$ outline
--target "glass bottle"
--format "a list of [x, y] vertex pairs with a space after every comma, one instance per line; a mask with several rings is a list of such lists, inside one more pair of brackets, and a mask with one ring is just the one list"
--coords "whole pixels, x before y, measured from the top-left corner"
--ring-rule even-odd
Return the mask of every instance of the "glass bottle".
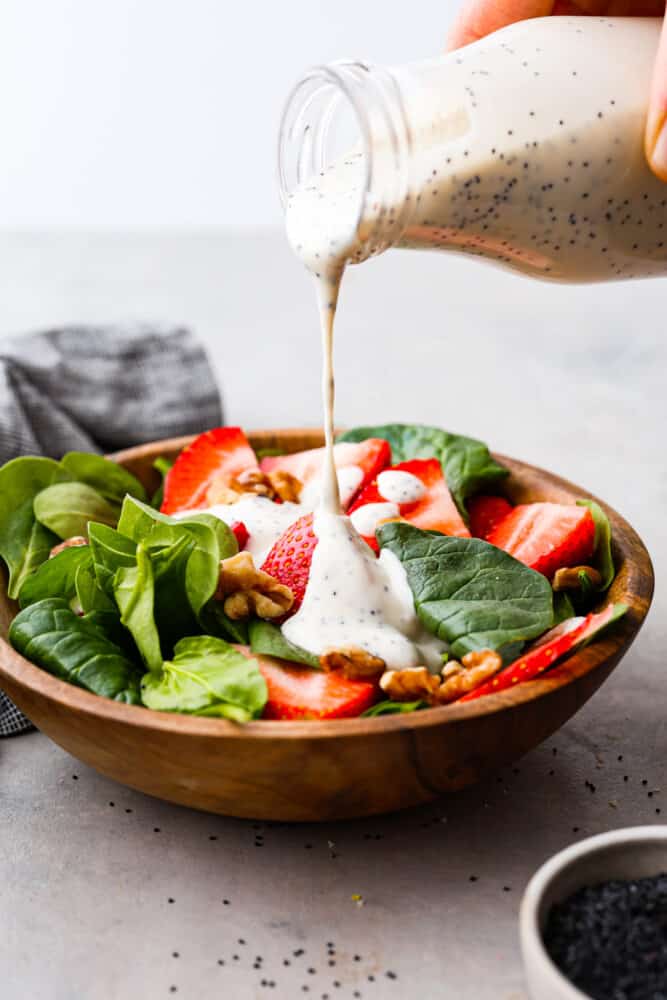
[[388, 69], [348, 60], [312, 69], [295, 87], [285, 109], [279, 136], [279, 179], [292, 244], [303, 238], [289, 227], [290, 206], [301, 198], [300, 228], [310, 218], [311, 238], [324, 248], [334, 234], [326, 229], [349, 227], [347, 260], [359, 261], [392, 247], [453, 250], [482, 257], [536, 277], [574, 282], [650, 276], [667, 273], [667, 187], [649, 171], [642, 147], [652, 64], [659, 40], [660, 21], [649, 18], [549, 17], [520, 22], [463, 49], [423, 62]]

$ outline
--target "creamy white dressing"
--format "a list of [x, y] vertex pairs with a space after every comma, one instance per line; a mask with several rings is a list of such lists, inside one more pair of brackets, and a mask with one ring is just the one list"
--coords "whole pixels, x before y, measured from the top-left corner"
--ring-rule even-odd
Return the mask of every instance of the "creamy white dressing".
[[[340, 502], [342, 507], [346, 507], [358, 489], [363, 479], [363, 471], [358, 465], [349, 465], [337, 468], [336, 473]], [[308, 510], [315, 510], [319, 503], [322, 495], [323, 481], [323, 472], [315, 476], [303, 487], [299, 501], [300, 505]]]
[[245, 495], [235, 504], [220, 504], [194, 511], [182, 512], [173, 516], [181, 520], [185, 519], [193, 513], [205, 513], [213, 515], [229, 525], [238, 520], [245, 525], [249, 535], [245, 548], [252, 554], [255, 566], [261, 566], [273, 545], [286, 529], [307, 511], [299, 504], [288, 502], [277, 504], [267, 498], [253, 495]]
[[399, 505], [417, 502], [426, 494], [426, 486], [417, 476], [402, 470], [387, 470], [379, 474], [377, 478], [377, 488], [383, 499]]
[[393, 668], [406, 668], [423, 664], [427, 655], [435, 669], [442, 666], [442, 653], [447, 649], [446, 644], [423, 634], [414, 609], [414, 602], [401, 564], [391, 552], [383, 552], [379, 560], [354, 529], [348, 517], [319, 509], [315, 519], [318, 543], [314, 551], [308, 586], [300, 610], [283, 624], [282, 631], [290, 641], [319, 655], [329, 650], [358, 647], [381, 658]]
[[377, 527], [381, 521], [400, 516], [400, 511], [397, 503], [382, 502], [380, 503], [368, 503], [358, 508], [350, 514], [350, 519], [353, 527], [359, 534], [367, 537], [374, 535]]

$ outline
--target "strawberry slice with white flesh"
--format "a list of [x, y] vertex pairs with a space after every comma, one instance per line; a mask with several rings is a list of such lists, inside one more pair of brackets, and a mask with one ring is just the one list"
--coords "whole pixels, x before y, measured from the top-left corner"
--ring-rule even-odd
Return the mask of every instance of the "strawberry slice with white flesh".
[[[377, 438], [371, 438], [359, 443], [342, 442], [334, 446], [334, 459], [338, 475], [342, 509], [346, 511], [361, 489], [391, 462], [391, 450], [387, 441]], [[288, 472], [300, 481], [303, 488], [300, 499], [300, 503], [316, 505], [318, 499], [325, 454], [324, 447], [282, 456], [265, 456], [260, 463], [261, 471], [267, 474], [279, 471]]]
[[575, 648], [587, 643], [601, 630], [622, 616], [628, 608], [623, 604], [611, 604], [598, 613], [591, 613], [583, 618], [571, 618], [564, 621], [534, 643], [528, 651], [489, 680], [458, 700], [464, 702], [474, 700], [480, 697], [506, 690], [522, 682], [532, 680], [553, 666], [556, 662]]
[[251, 470], [260, 471], [256, 457], [242, 429], [238, 427], [222, 427], [210, 430], [200, 435], [180, 453], [165, 479], [164, 495], [161, 512], [168, 514], [210, 506], [206, 495], [214, 485], [227, 486], [242, 473]]
[[377, 552], [378, 546], [375, 536], [375, 528], [384, 521], [398, 519], [406, 521], [423, 530], [438, 531], [446, 535], [461, 537], [470, 537], [470, 533], [450, 494], [440, 463], [436, 458], [426, 459], [416, 459], [403, 462], [383, 471], [365, 487], [348, 510], [353, 524], [368, 544]]

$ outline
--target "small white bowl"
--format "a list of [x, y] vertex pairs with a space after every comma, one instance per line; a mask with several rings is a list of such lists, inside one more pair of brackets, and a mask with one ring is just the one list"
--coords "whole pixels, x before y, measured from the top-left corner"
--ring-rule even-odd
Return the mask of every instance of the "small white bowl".
[[667, 872], [667, 825], [656, 825], [627, 828], [588, 838], [558, 853], [541, 867], [530, 881], [522, 899], [519, 922], [521, 951], [530, 995], [534, 1000], [591, 1000], [563, 975], [548, 955], [543, 942], [543, 933], [552, 904], [562, 901], [582, 887], [614, 879], [635, 879]]

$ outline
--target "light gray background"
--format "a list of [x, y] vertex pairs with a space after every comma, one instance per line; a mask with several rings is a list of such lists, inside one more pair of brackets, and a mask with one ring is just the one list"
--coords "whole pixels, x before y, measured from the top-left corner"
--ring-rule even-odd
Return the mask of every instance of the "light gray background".
[[278, 222], [280, 210], [274, 183], [276, 132], [284, 99], [299, 76], [312, 64], [344, 57], [364, 58], [381, 63], [398, 63], [439, 53], [458, 0], [417, 0], [408, 8], [376, 0], [294, 0], [242, 2], [220, 0], [3, 0], [0, 18], [0, 130], [3, 138], [0, 171], [0, 225], [91, 227], [257, 224]]
[[[658, 822], [665, 817], [665, 599], [659, 578], [667, 555], [664, 516], [667, 487], [664, 458], [665, 388], [664, 285], [659, 281], [590, 288], [539, 285], [454, 256], [393, 252], [350, 272], [343, 293], [337, 342], [338, 421], [427, 420], [486, 438], [495, 448], [553, 469], [607, 499], [635, 524], [654, 556], [659, 579], [654, 611], [630, 654], [594, 699], [554, 738], [487, 784], [421, 809], [381, 819], [335, 825], [294, 827], [236, 821], [189, 812], [122, 789], [77, 763], [38, 733], [0, 742], [0, 948], [3, 1000], [151, 1000], [164, 997], [209, 998], [417, 998], [524, 1000], [515, 924], [521, 892], [533, 870], [554, 851], [586, 835], [624, 825]], [[228, 417], [249, 427], [319, 422], [319, 349], [312, 289], [277, 230], [194, 233], [0, 236], [0, 334], [73, 320], [151, 319], [188, 322], [201, 332], [224, 386]]]

